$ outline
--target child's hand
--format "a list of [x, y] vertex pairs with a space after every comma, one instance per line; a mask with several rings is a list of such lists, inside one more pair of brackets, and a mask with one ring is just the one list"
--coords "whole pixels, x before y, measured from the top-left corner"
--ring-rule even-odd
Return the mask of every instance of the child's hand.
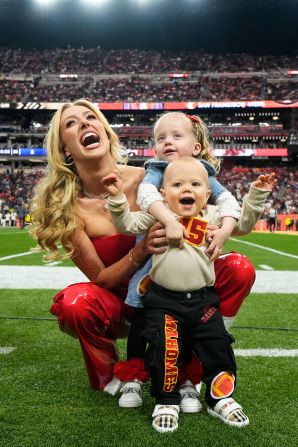
[[188, 238], [188, 235], [186, 230], [184, 226], [181, 224], [175, 219], [174, 219], [170, 221], [165, 225], [166, 236], [166, 240], [168, 243], [170, 247], [177, 247], [180, 249], [184, 248], [183, 247], [183, 238]]
[[105, 188], [108, 193], [112, 196], [116, 196], [120, 193], [123, 192], [123, 186], [122, 182], [120, 178], [119, 171], [115, 169], [114, 171], [102, 178], [101, 182], [102, 184]]
[[205, 253], [210, 259], [210, 261], [213, 261], [217, 259], [220, 254], [220, 251], [223, 246], [230, 235], [230, 232], [227, 232], [225, 229], [221, 228], [217, 228], [215, 229], [210, 229], [208, 230], [206, 238], [208, 246], [205, 252]]
[[256, 181], [252, 183], [252, 185], [260, 189], [271, 191], [275, 188], [277, 184], [277, 180], [275, 177], [275, 173], [270, 173], [272, 174], [261, 175], [258, 177]]

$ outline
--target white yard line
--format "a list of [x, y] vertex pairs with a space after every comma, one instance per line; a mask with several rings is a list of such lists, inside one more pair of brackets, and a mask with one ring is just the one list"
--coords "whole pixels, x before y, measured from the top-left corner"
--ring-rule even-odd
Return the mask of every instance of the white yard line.
[[0, 355], [5, 355], [9, 354], [17, 348], [13, 347], [0, 347]]
[[246, 241], [241, 240], [236, 238], [230, 238], [230, 240], [248, 245], [268, 251], [284, 256], [289, 257], [296, 259], [298, 259], [298, 256], [284, 252], [280, 251], [264, 246], [253, 243]]
[[298, 349], [235, 349], [234, 352], [236, 356], [247, 357], [259, 357], [257, 356], [266, 357], [297, 357], [298, 355]]
[[[30, 251], [16, 254], [7, 256], [0, 258], [0, 261], [2, 261], [19, 257], [26, 256], [32, 254], [40, 253], [44, 250], [35, 250], [34, 246]], [[59, 262], [53, 262], [46, 265], [55, 265], [61, 263], [61, 261], [57, 261]], [[61, 248], [61, 245], [58, 245], [58, 248]], [[0, 233], [1, 236], [4, 233]], [[11, 234], [10, 232], [9, 234]]]
[[264, 270], [272, 271], [275, 270], [271, 267], [270, 266], [261, 264], [261, 265], [258, 266], [260, 267]]
[[4, 257], [0, 258], [0, 261], [2, 261], [15, 258], [25, 256], [32, 254], [34, 254], [34, 252], [30, 251], [29, 252], [25, 252], [12, 255], [11, 255]]
[[[236, 356], [241, 357], [298, 357], [298, 349], [259, 349], [235, 349], [234, 352]], [[16, 349], [15, 347], [0, 347], [0, 355], [8, 355]]]

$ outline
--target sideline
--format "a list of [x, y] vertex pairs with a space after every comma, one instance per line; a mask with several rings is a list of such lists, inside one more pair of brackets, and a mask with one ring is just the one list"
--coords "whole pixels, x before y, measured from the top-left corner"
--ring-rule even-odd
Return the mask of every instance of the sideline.
[[[76, 267], [22, 266], [0, 266], [0, 289], [62, 289], [68, 285], [75, 283], [89, 281], [85, 275]], [[256, 270], [256, 280], [251, 293], [268, 293], [297, 294], [298, 286], [298, 271], [266, 271]]]
[[[298, 357], [298, 349], [263, 349], [234, 349], [234, 352], [237, 357], [275, 357], [273, 358], [282, 357]], [[0, 347], [0, 355], [8, 355], [16, 349], [15, 347]]]
[[247, 357], [259, 357], [257, 356], [266, 357], [297, 357], [298, 355], [298, 349], [234, 349], [234, 352], [236, 356]]
[[76, 267], [36, 266], [0, 266], [0, 289], [62, 289], [68, 285], [80, 282], [89, 282], [88, 278]]
[[248, 245], [268, 251], [284, 256], [289, 257], [296, 259], [298, 259], [298, 256], [284, 252], [280, 251], [264, 246], [253, 243], [246, 241], [241, 240], [237, 238], [229, 238], [229, 240], [231, 240], [235, 242], [242, 243]]

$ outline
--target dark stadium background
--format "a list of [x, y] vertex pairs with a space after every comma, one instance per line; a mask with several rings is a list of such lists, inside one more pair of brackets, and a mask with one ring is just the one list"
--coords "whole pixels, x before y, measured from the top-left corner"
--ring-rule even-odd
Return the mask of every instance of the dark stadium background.
[[254, 0], [250, 1], [226, 0], [154, 0], [143, 2], [136, 0], [107, 0], [101, 5], [88, 5], [87, 1], [73, 0], [49, 1], [44, 6], [33, 0], [0, 0], [0, 195], [3, 213], [22, 202], [29, 207], [31, 190], [45, 164], [45, 155], [42, 143], [48, 122], [58, 103], [66, 99], [86, 97], [96, 101], [119, 135], [130, 156], [130, 163], [142, 165], [146, 158], [153, 155], [152, 122], [165, 110], [181, 110], [200, 115], [209, 127], [215, 154], [222, 159], [221, 181], [241, 200], [250, 182], [260, 172], [270, 169], [276, 171], [279, 181], [279, 188], [271, 197], [271, 201], [281, 215], [283, 230], [285, 217], [291, 214], [294, 221], [298, 220], [297, 189], [298, 117], [298, 68], [297, 31], [298, 3], [293, 0]]

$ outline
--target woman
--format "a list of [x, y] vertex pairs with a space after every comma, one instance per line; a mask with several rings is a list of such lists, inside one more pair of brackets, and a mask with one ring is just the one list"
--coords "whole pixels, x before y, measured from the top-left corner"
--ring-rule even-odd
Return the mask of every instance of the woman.
[[[117, 360], [116, 338], [127, 333], [126, 319], [133, 321], [133, 329], [128, 340], [127, 357], [133, 363], [136, 358], [143, 358], [145, 343], [139, 333], [142, 323], [123, 302], [129, 278], [147, 258], [149, 254], [161, 252], [165, 249], [157, 246], [164, 244], [164, 231], [158, 224], [143, 241], [135, 245], [135, 238], [118, 234], [106, 205], [107, 196], [100, 180], [114, 169], [120, 158], [121, 149], [117, 137], [100, 111], [88, 100], [79, 100], [72, 103], [63, 104], [54, 115], [46, 138], [48, 158], [48, 171], [37, 187], [32, 207], [32, 233], [41, 247], [48, 251], [47, 260], [69, 256], [91, 282], [71, 285], [56, 295], [51, 310], [58, 318], [60, 329], [70, 335], [79, 338], [91, 386], [101, 390], [113, 379], [114, 364]], [[221, 311], [230, 322], [235, 316], [243, 300], [253, 285], [255, 274], [252, 264], [244, 257], [236, 253], [225, 255], [216, 261], [216, 288], [221, 300]], [[117, 164], [131, 209], [136, 209], [137, 188], [144, 175], [143, 169]], [[134, 365], [135, 377], [132, 377], [132, 369], [128, 368], [127, 377], [121, 368], [121, 381], [146, 381], [147, 374], [141, 364]], [[136, 387], [128, 387], [128, 400], [123, 406], [137, 406], [142, 403]], [[58, 246], [60, 242], [67, 253], [61, 256]], [[190, 377], [195, 381], [194, 373], [185, 371], [185, 378]], [[184, 397], [192, 399], [187, 387]], [[199, 406], [195, 405], [195, 411], [199, 411]]]

